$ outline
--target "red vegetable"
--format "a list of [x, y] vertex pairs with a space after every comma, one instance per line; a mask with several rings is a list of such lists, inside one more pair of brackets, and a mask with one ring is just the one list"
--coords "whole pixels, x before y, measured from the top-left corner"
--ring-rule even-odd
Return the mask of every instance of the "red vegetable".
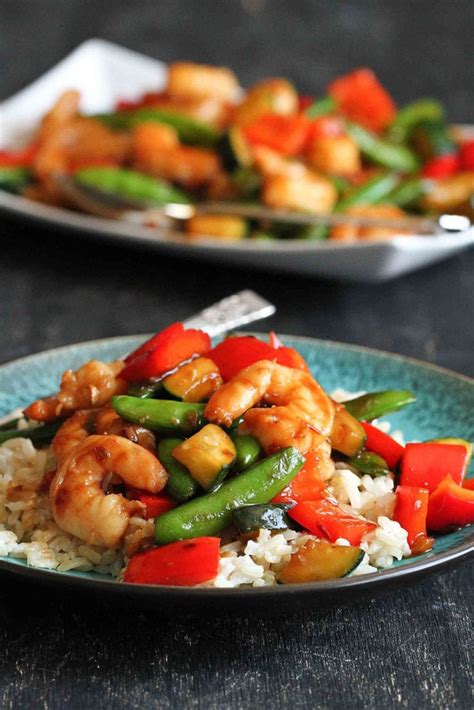
[[404, 452], [404, 447], [399, 444], [391, 437], [369, 423], [362, 421], [362, 425], [366, 433], [366, 437], [365, 448], [369, 451], [373, 452], [381, 456], [387, 463], [389, 468], [393, 470], [401, 458]]
[[474, 490], [458, 485], [453, 479], [451, 475], [447, 475], [440, 483], [430, 496], [428, 505], [427, 528], [434, 531], [442, 530], [452, 526], [462, 526], [474, 523]]
[[474, 140], [470, 140], [462, 144], [460, 148], [459, 160], [460, 166], [460, 171], [474, 171]]
[[428, 505], [429, 492], [427, 489], [401, 485], [396, 488], [396, 503], [393, 518], [396, 521], [408, 532], [408, 543], [411, 549], [420, 543], [421, 539], [427, 537], [426, 530], [426, 524]]
[[291, 116], [287, 116], [275, 114], [263, 114], [247, 125], [243, 129], [245, 137], [251, 145], [264, 145], [284, 155], [295, 155], [301, 152], [306, 142], [310, 121], [305, 115], [301, 114]]
[[459, 445], [432, 443], [413, 443], [406, 445], [404, 454], [402, 458], [400, 483], [404, 486], [412, 486], [426, 488], [432, 493], [445, 476], [450, 474], [455, 483], [460, 484], [464, 475], [468, 453], [465, 446]]
[[298, 108], [299, 112], [303, 113], [310, 106], [311, 106], [314, 101], [314, 98], [310, 96], [302, 95], [303, 96], [299, 96], [298, 104]]
[[465, 479], [462, 483], [462, 487], [469, 490], [474, 490], [474, 478], [469, 478], [471, 479]]
[[172, 543], [162, 547], [152, 549], [138, 554], [131, 558], [125, 572], [124, 581], [132, 583], [183, 586], [193, 586], [207, 581], [214, 578], [218, 573], [220, 537], [201, 537]]
[[126, 366], [119, 376], [131, 382], [139, 382], [158, 377], [172, 370], [180, 364], [196, 355], [203, 355], [209, 352], [211, 345], [210, 337], [201, 330], [184, 330], [182, 324], [174, 324], [152, 338], [128, 358]]
[[310, 451], [305, 456], [306, 461], [304, 465], [289, 484], [270, 502], [275, 503], [284, 503], [290, 501], [298, 502], [318, 500], [323, 497], [326, 483], [321, 477], [319, 471], [319, 457], [316, 451]]
[[459, 171], [460, 163], [459, 158], [457, 154], [449, 154], [436, 157], [427, 162], [421, 172], [422, 177], [438, 179], [448, 177], [453, 175]]
[[328, 88], [328, 93], [337, 100], [342, 114], [348, 118], [374, 131], [382, 131], [396, 115], [396, 106], [391, 97], [378, 80], [374, 73], [369, 68], [360, 68], [333, 81]]
[[355, 546], [359, 545], [363, 536], [367, 533], [376, 528], [375, 524], [347, 514], [335, 503], [327, 499], [323, 499], [316, 501], [306, 501], [299, 503], [288, 511], [288, 515], [310, 532], [319, 537], [327, 538], [334, 543], [339, 537], [348, 540], [350, 544]]
[[228, 381], [246, 367], [261, 360], [270, 360], [286, 366], [304, 370], [308, 369], [304, 360], [294, 348], [280, 347], [276, 348], [252, 336], [228, 337], [211, 350], [209, 356], [218, 367], [224, 381]]
[[170, 510], [176, 506], [175, 501], [165, 493], [153, 494], [143, 490], [134, 488], [127, 488], [127, 497], [132, 500], [138, 500], [146, 506], [145, 515], [146, 519], [154, 518]]
[[0, 150], [0, 166], [5, 167], [27, 167], [31, 165], [36, 154], [37, 149], [37, 145], [32, 145], [23, 149], [15, 151]]
[[125, 100], [120, 100], [117, 102], [115, 107], [116, 111], [123, 111], [134, 110], [148, 106], [152, 106], [159, 102], [163, 98], [163, 94], [158, 92], [147, 92], [140, 98], [135, 101]]
[[343, 122], [340, 117], [334, 116], [323, 116], [313, 120], [310, 125], [308, 132], [308, 143], [311, 143], [314, 139], [322, 137], [336, 137], [344, 135], [345, 131]]

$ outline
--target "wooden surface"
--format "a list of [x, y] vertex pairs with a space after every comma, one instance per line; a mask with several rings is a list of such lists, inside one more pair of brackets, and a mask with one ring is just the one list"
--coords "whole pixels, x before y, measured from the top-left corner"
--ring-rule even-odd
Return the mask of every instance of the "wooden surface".
[[[467, 708], [472, 704], [470, 659], [473, 577], [471, 564], [464, 563], [454, 570], [382, 597], [331, 610], [277, 613], [264, 619], [230, 611], [216, 618], [123, 609], [97, 597], [79, 597], [23, 585], [3, 575], [0, 580], [0, 708], [288, 708]], [[425, 359], [474, 376], [473, 293], [474, 256], [472, 252], [383, 286], [349, 285], [219, 267], [163, 257], [86, 241], [69, 241], [67, 235], [2, 219], [0, 263], [0, 362], [59, 345], [101, 337], [156, 330], [239, 288], [253, 287], [278, 305], [278, 317], [258, 327], [368, 345]], [[253, 16], [236, 2], [99, 3], [1, 0], [0, 7], [3, 52], [0, 92], [4, 97], [32, 79], [89, 35], [103, 36], [162, 58], [183, 57], [233, 64], [246, 81], [269, 71], [290, 73], [306, 90], [320, 90], [330, 75], [358, 63], [372, 63], [404, 101], [420, 91], [451, 99], [450, 116], [465, 121], [473, 99], [468, 94], [466, 55], [472, 2], [325, 3], [295, 2], [271, 2]], [[443, 61], [434, 60], [442, 46]]]

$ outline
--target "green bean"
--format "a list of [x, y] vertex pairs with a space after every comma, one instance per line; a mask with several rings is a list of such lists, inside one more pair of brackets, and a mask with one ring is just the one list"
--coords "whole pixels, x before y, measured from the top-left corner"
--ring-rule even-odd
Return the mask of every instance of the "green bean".
[[348, 412], [360, 421], [369, 421], [399, 410], [416, 401], [416, 397], [411, 391], [405, 390], [389, 390], [369, 393], [343, 403]]
[[59, 420], [54, 422], [45, 424], [34, 428], [0, 430], [0, 444], [3, 444], [4, 442], [14, 438], [27, 438], [31, 440], [34, 445], [49, 444], [62, 424], [63, 424], [63, 420]]
[[0, 166], [0, 189], [8, 192], [17, 193], [21, 191], [31, 180], [31, 171], [28, 167], [14, 166]]
[[417, 177], [413, 177], [402, 181], [399, 185], [395, 186], [393, 190], [386, 196], [386, 201], [401, 207], [406, 207], [414, 205], [427, 193], [428, 188], [427, 181]]
[[314, 101], [304, 112], [307, 117], [311, 119], [315, 119], [331, 113], [337, 108], [337, 102], [332, 96], [326, 96], [322, 98]]
[[406, 146], [400, 145], [381, 139], [377, 135], [354, 123], [347, 123], [347, 130], [349, 134], [358, 145], [363, 155], [376, 164], [396, 171], [408, 173], [416, 171], [419, 167], [419, 161], [416, 155]]
[[396, 143], [400, 143], [407, 142], [413, 129], [420, 123], [426, 121], [444, 122], [444, 111], [442, 105], [437, 101], [431, 98], [422, 98], [408, 104], [400, 109], [388, 129], [387, 138]]
[[175, 129], [181, 142], [186, 144], [207, 147], [213, 146], [219, 138], [219, 134], [211, 125], [182, 114], [156, 108], [143, 108], [138, 110], [124, 111], [108, 114], [97, 114], [92, 117], [101, 121], [111, 128], [119, 130], [130, 130], [138, 124], [146, 122], [155, 122], [169, 125]]
[[205, 423], [203, 415], [206, 404], [185, 403], [180, 401], [152, 399], [142, 399], [125, 395], [119, 395], [112, 398], [112, 405], [115, 411], [124, 419], [161, 433], [172, 433], [182, 432], [188, 434], [192, 433], [203, 427]]
[[365, 183], [353, 190], [338, 202], [335, 209], [336, 212], [340, 212], [353, 205], [366, 204], [375, 204], [382, 201], [392, 192], [399, 182], [398, 176], [392, 173], [388, 173], [383, 175], [378, 175], [372, 178]]
[[355, 457], [348, 459], [348, 463], [357, 468], [360, 473], [367, 474], [372, 477], [375, 477], [389, 474], [390, 472], [388, 465], [384, 459], [376, 453], [368, 451], [363, 451]]
[[173, 509], [156, 518], [155, 525], [155, 538], [158, 544], [165, 544], [179, 540], [218, 534], [232, 523], [232, 511], [246, 505], [267, 503], [289, 483], [303, 466], [304, 459], [297, 449], [291, 447], [282, 450], [256, 464], [238, 476], [225, 483], [215, 492], [203, 495]]
[[255, 463], [262, 456], [262, 448], [257, 440], [253, 437], [249, 435], [242, 435], [232, 434], [231, 437], [236, 449], [236, 458], [234, 462], [233, 467], [236, 471], [241, 472], [245, 470]]
[[82, 185], [127, 199], [136, 200], [148, 204], [161, 206], [171, 202], [188, 204], [190, 200], [185, 194], [165, 181], [150, 177], [139, 172], [126, 169], [109, 167], [89, 167], [77, 171], [74, 175], [74, 179]]

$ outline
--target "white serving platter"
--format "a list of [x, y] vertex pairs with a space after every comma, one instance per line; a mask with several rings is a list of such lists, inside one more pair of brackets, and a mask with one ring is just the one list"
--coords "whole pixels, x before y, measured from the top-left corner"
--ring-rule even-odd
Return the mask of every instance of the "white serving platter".
[[[222, 242], [212, 239], [191, 243], [184, 241], [178, 232], [171, 236], [165, 235], [158, 230], [113, 220], [102, 219], [36, 203], [21, 197], [0, 191], [0, 210], [10, 215], [63, 229], [78, 237], [86, 233], [117, 242], [144, 246], [152, 251], [192, 257], [239, 266], [366, 282], [378, 282], [388, 280], [446, 258], [474, 244], [474, 227], [463, 233], [453, 234], [398, 236], [384, 242], [361, 242], [354, 244], [303, 241], [255, 242], [248, 240], [236, 243]], [[20, 147], [28, 142], [40, 119], [63, 90], [74, 88], [82, 92], [81, 110], [87, 113], [108, 111], [118, 99], [134, 100], [147, 91], [157, 91], [164, 85], [167, 67], [164, 63], [100, 39], [91, 39], [81, 45], [62, 61], [30, 85], [0, 104], [0, 148]]]

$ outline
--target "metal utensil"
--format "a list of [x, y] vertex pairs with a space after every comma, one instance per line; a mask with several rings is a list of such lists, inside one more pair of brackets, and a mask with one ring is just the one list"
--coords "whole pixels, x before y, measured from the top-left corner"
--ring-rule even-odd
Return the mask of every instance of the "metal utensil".
[[187, 220], [195, 215], [214, 214], [237, 216], [274, 222], [283, 222], [298, 225], [348, 226], [389, 228], [421, 234], [452, 233], [463, 232], [470, 228], [471, 222], [467, 216], [443, 214], [437, 219], [425, 217], [409, 216], [398, 219], [389, 219], [362, 217], [340, 214], [315, 215], [278, 209], [271, 209], [260, 205], [225, 202], [205, 202], [198, 204], [169, 203], [160, 207], [151, 207], [148, 203], [119, 197], [111, 193], [84, 185], [75, 180], [73, 176], [58, 174], [55, 180], [69, 200], [80, 209], [96, 216], [125, 221], [141, 225], [161, 227], [167, 229], [174, 227], [176, 222]]

